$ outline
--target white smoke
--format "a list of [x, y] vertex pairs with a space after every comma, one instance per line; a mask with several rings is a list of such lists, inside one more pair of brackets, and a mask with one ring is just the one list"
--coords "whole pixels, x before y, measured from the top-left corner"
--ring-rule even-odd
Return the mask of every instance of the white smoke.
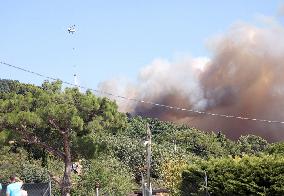
[[[104, 82], [100, 85], [101, 89], [125, 96], [167, 105], [218, 113], [222, 114], [237, 115], [272, 120], [284, 120], [284, 79], [283, 75], [284, 71], [284, 28], [276, 21], [272, 18], [262, 18], [264, 24], [260, 27], [244, 23], [240, 23], [236, 24], [223, 34], [213, 38], [208, 42], [208, 47], [212, 54], [212, 59], [204, 57], [193, 58], [189, 57], [171, 61], [164, 59], [156, 59], [146, 66], [139, 72], [136, 84], [114, 80]], [[267, 137], [268, 139], [277, 140], [284, 138], [284, 131], [278, 131], [284, 127], [278, 126], [263, 126], [263, 124], [220, 118], [208, 119], [203, 116], [199, 116], [196, 120], [196, 114], [194, 122], [190, 121], [191, 125], [208, 130], [223, 130], [232, 137], [237, 137], [251, 129], [250, 133]], [[127, 111], [136, 114], [159, 118], [163, 120], [170, 120], [187, 122], [192, 118], [192, 114], [179, 112], [171, 110], [167, 110], [150, 105], [128, 101], [123, 103], [119, 102], [122, 111]]]

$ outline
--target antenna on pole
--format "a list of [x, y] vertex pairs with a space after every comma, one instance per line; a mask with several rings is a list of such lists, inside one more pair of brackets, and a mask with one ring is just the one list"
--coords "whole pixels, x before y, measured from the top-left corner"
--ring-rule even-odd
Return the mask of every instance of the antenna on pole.
[[76, 72], [77, 74], [76, 69], [73, 76], [74, 78], [73, 77], [74, 81], [72, 82], [74, 82], [74, 86], [77, 88], [78, 88], [79, 91], [81, 91], [80, 86], [78, 75], [77, 76]]
[[75, 72], [74, 77], [74, 84], [77, 88], [78, 87], [78, 83], [77, 74]]

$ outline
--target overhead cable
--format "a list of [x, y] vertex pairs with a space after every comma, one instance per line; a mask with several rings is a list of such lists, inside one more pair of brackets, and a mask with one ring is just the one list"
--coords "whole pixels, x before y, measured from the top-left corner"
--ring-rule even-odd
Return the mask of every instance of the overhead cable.
[[219, 117], [231, 119], [237, 119], [242, 120], [255, 121], [267, 123], [271, 123], [284, 124], [284, 121], [272, 120], [260, 119], [256, 118], [252, 118], [241, 116], [232, 115], [226, 114], [221, 114], [202, 111], [185, 108], [182, 108], [177, 106], [173, 106], [162, 104], [157, 103], [145, 100], [135, 98], [131, 98], [124, 96], [118, 95], [108, 92], [95, 89], [89, 88], [79, 85], [73, 84], [69, 82], [64, 81], [57, 78], [52, 77], [41, 74], [27, 69], [0, 61], [0, 64], [20, 70], [31, 74], [39, 76], [46, 79], [53, 80], [58, 80], [62, 81], [63, 84], [66, 84], [75, 87], [87, 90], [90, 90], [94, 92], [110, 96], [112, 97], [126, 100], [139, 103], [151, 105], [157, 107], [166, 108], [172, 110], [182, 111], [187, 112], [194, 113], [202, 115], [216, 116]]

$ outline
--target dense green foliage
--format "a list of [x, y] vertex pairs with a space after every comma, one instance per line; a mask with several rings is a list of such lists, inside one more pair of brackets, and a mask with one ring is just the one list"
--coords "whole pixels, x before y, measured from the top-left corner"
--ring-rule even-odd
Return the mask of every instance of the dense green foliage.
[[[119, 112], [116, 103], [106, 98], [97, 97], [89, 91], [82, 93], [76, 88], [62, 88], [60, 81], [46, 82], [40, 87], [9, 80], [0, 80], [0, 182], [7, 183], [9, 175], [16, 173], [26, 182], [42, 182], [48, 180], [51, 173], [53, 189], [58, 191], [57, 179], [61, 180], [64, 173], [64, 160], [59, 156], [33, 141], [35, 138], [59, 152], [64, 152], [62, 130], [68, 131], [68, 140], [70, 141], [71, 161], [76, 162], [82, 160], [82, 170], [80, 174], [73, 172], [71, 176], [72, 182], [71, 195], [88, 195], [94, 193], [96, 181], [100, 183], [100, 190], [102, 194], [119, 195], [125, 195], [141, 187], [141, 174], [146, 174], [146, 155], [144, 142], [146, 138], [146, 128], [148, 124], [152, 132], [152, 148], [151, 181], [154, 188], [167, 188], [171, 191], [171, 195], [205, 195], [206, 191], [211, 195], [283, 195], [284, 166], [284, 142], [269, 144], [266, 140], [258, 136], [252, 135], [241, 136], [237, 141], [229, 140], [223, 133], [204, 132], [186, 125], [163, 122], [155, 119], [126, 115]], [[207, 178], [207, 188], [205, 184], [205, 171]]]
[[94, 160], [87, 161], [83, 164], [84, 170], [81, 176], [79, 177], [77, 185], [74, 187], [72, 195], [95, 195], [96, 191], [96, 183], [99, 183], [100, 191], [102, 195], [106, 194], [122, 196], [127, 195], [131, 190], [135, 188], [135, 186], [133, 178], [133, 174], [119, 161], [112, 157], [101, 157]]
[[[213, 159], [207, 161], [203, 161], [198, 164], [191, 165], [182, 173], [181, 195], [193, 195], [190, 193], [194, 193], [197, 195], [205, 194], [206, 189], [212, 195], [284, 195], [284, 189], [283, 183], [284, 177], [284, 157], [280, 156], [263, 155], [259, 156], [250, 156], [246, 155], [242, 158], [238, 157], [232, 158], [232, 157]], [[207, 187], [205, 187], [205, 170], [207, 177]]]
[[42, 167], [39, 161], [33, 159], [29, 159], [28, 156], [27, 152], [23, 150], [18, 148], [17, 152], [13, 152], [9, 147], [5, 146], [1, 148], [0, 155], [0, 163], [1, 179], [0, 179], [2, 183], [6, 183], [10, 182], [8, 180], [11, 174], [16, 174], [22, 179], [26, 182], [28, 183], [35, 182], [33, 183], [42, 182], [46, 182], [48, 179], [48, 175], [47, 168]]

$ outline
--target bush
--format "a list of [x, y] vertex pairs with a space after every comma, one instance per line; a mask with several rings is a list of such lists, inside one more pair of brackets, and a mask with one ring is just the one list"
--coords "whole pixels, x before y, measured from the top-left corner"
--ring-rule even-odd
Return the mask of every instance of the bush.
[[3, 183], [9, 183], [9, 177], [13, 174], [15, 174], [26, 183], [33, 182], [35, 183], [40, 182], [47, 182], [48, 180], [48, 173], [46, 168], [41, 167], [41, 162], [39, 161], [34, 160], [30, 160], [29, 161], [27, 152], [22, 149], [18, 148], [16, 152], [12, 152], [9, 147], [6, 146], [0, 149], [0, 165], [1, 177], [0, 181]]
[[208, 181], [208, 190], [211, 195], [284, 195], [284, 187], [283, 183], [284, 179], [284, 156], [275, 156], [263, 155], [259, 157], [255, 156], [245, 156], [241, 158], [239, 157], [234, 158], [228, 157], [229, 158], [212, 159], [208, 161], [204, 161], [200, 164], [191, 166], [185, 171], [183, 172], [182, 177], [181, 189], [182, 195], [194, 195], [205, 194], [205, 188], [204, 172], [207, 171]]
[[90, 161], [86, 161], [83, 165], [83, 173], [80, 179], [78, 179], [77, 184], [72, 191], [72, 195], [95, 195], [96, 187], [96, 182], [99, 182], [100, 186], [100, 195], [108, 194], [111, 195], [120, 195], [124, 196], [131, 192], [135, 188], [134, 183], [134, 179], [130, 172], [126, 169], [124, 165], [117, 160], [111, 157], [102, 157], [95, 160]]

